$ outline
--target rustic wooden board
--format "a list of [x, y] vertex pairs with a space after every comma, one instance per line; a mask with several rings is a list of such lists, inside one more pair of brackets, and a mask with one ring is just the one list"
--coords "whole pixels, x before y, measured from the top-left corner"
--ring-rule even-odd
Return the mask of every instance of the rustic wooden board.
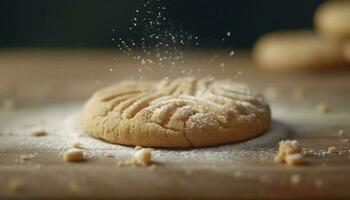
[[[58, 150], [31, 150], [27, 148], [21, 150], [9, 147], [0, 151], [0, 198], [20, 197], [46, 198], [50, 197], [63, 198], [87, 197], [92, 198], [104, 197], [139, 198], [227, 198], [250, 199], [254, 198], [275, 199], [350, 199], [349, 185], [350, 175], [350, 144], [343, 141], [350, 138], [350, 71], [345, 70], [314, 74], [276, 74], [264, 72], [254, 68], [245, 53], [230, 57], [226, 56], [226, 52], [214, 50], [188, 53], [187, 66], [200, 66], [202, 74], [211, 74], [218, 78], [231, 78], [246, 82], [261, 91], [268, 87], [274, 87], [277, 91], [277, 96], [268, 98], [272, 106], [274, 121], [284, 125], [290, 133], [289, 138], [299, 140], [304, 147], [310, 150], [325, 150], [330, 146], [335, 146], [343, 153], [320, 156], [311, 154], [306, 156], [307, 164], [299, 167], [292, 167], [273, 163], [277, 142], [254, 148], [243, 149], [245, 153], [233, 159], [214, 164], [209, 158], [205, 163], [194, 160], [185, 163], [173, 162], [156, 163], [156, 169], [152, 171], [147, 168], [137, 167], [120, 167], [116, 166], [117, 158], [93, 157], [86, 162], [71, 164], [63, 162]], [[40, 109], [43, 104], [63, 104], [70, 101], [80, 104], [96, 89], [113, 82], [133, 75], [138, 79], [140, 66], [115, 50], [107, 49], [86, 50], [82, 49], [69, 50], [1, 49], [0, 54], [0, 101], [7, 99], [14, 99], [18, 105], [14, 112], [33, 107]], [[154, 79], [166, 76], [175, 77], [184, 74], [179, 71], [170, 73], [158, 70], [144, 72], [145, 78]], [[24, 184], [23, 190], [15, 192], [8, 189], [8, 181], [19, 178]], [[328, 114], [319, 114], [314, 107], [321, 102], [325, 102], [331, 108]], [[218, 53], [221, 62], [225, 63], [224, 71], [216, 64], [206, 60]], [[303, 99], [294, 99], [293, 89], [303, 87], [306, 93]], [[38, 156], [23, 162], [18, 162], [19, 155], [38, 152]], [[0, 118], [0, 129], [10, 123], [16, 123], [16, 118]], [[294, 186], [290, 180], [295, 173], [302, 177], [300, 184]], [[0, 140], [8, 137], [7, 133], [2, 133]], [[21, 136], [14, 134], [12, 138], [22, 140]], [[338, 136], [339, 129], [345, 132], [343, 136]], [[1, 109], [0, 112], [12, 112]], [[241, 71], [242, 75], [236, 76]]]

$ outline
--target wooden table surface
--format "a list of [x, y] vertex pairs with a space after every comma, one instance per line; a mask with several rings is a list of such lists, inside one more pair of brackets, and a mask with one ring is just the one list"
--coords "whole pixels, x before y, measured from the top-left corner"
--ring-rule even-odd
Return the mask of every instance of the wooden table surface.
[[[139, 198], [190, 198], [285, 199], [350, 199], [350, 143], [345, 141], [350, 138], [350, 68], [336, 71], [310, 74], [276, 74], [262, 71], [254, 67], [245, 52], [229, 57], [224, 50], [198, 50], [189, 52], [184, 65], [168, 70], [142, 66], [114, 49], [1, 49], [0, 54], [0, 102], [9, 99], [15, 100], [17, 106], [12, 112], [1, 108], [0, 132], [4, 132], [3, 128], [9, 123], [16, 124], [16, 118], [7, 120], [4, 113], [19, 112], [24, 109], [50, 104], [64, 104], [69, 101], [81, 105], [96, 89], [125, 78], [159, 79], [165, 76], [172, 77], [181, 76], [185, 74], [205, 76], [209, 74], [219, 79], [230, 78], [247, 83], [261, 92], [267, 94], [267, 98], [272, 108], [274, 123], [282, 124], [289, 133], [284, 135], [289, 139], [297, 139], [308, 153], [306, 157], [307, 164], [300, 166], [291, 166], [275, 164], [272, 160], [278, 146], [278, 142], [241, 150], [247, 152], [232, 160], [216, 163], [209, 159], [205, 162], [157, 162], [155, 171], [142, 167], [120, 167], [116, 166], [117, 158], [93, 157], [82, 163], [65, 163], [59, 155], [60, 151], [51, 150], [22, 149], [0, 146], [0, 199], [21, 197], [40, 198], [54, 197], [59, 198], [96, 198], [100, 197]], [[22, 190], [15, 192], [7, 185], [14, 179], [19, 179], [23, 184]], [[329, 113], [321, 114], [315, 108], [320, 102], [324, 102], [329, 108]], [[23, 162], [18, 161], [20, 155], [38, 152], [38, 156]], [[338, 153], [321, 155], [316, 152], [326, 151], [329, 146], [338, 147]], [[299, 184], [293, 185], [290, 178], [297, 174], [302, 178]], [[294, 93], [301, 90], [306, 93], [298, 98]], [[1, 133], [0, 140], [4, 140], [8, 133]], [[14, 134], [15, 139], [22, 140], [21, 136]], [[219, 67], [222, 62], [226, 67]], [[345, 134], [339, 135], [341, 129]], [[217, 60], [209, 61], [217, 56]]]

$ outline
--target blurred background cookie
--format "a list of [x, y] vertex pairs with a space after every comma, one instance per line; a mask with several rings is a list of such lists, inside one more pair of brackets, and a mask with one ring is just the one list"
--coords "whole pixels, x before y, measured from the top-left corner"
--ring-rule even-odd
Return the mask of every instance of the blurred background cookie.
[[350, 39], [350, 1], [344, 1], [346, 0], [341, 1], [328, 1], [320, 6], [315, 12], [314, 21], [316, 29], [321, 33], [331, 38], [340, 39]]
[[259, 38], [254, 47], [252, 52], [253, 60], [256, 64], [258, 66], [264, 69], [274, 71], [310, 71], [327, 69], [336, 67], [343, 62], [341, 50], [340, 46], [335, 42], [324, 38], [310, 31], [280, 31], [278, 32], [268, 33]]

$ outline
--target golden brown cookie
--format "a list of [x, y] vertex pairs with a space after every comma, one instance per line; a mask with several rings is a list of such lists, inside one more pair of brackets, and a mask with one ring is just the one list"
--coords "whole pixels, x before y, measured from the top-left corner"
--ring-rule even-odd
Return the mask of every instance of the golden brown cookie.
[[256, 43], [253, 49], [253, 61], [261, 68], [273, 71], [307, 71], [320, 70], [337, 67], [343, 63], [343, 60], [340, 46], [337, 42], [326, 39], [312, 32], [306, 31], [280, 31], [263, 35]]
[[191, 77], [185, 77], [172, 80], [163, 80], [159, 82], [143, 81], [123, 81], [96, 92], [85, 105], [82, 118], [82, 124], [85, 131], [94, 137], [114, 143], [129, 145], [137, 145], [145, 147], [175, 147], [179, 148], [207, 146], [242, 141], [259, 135], [265, 132], [269, 127], [271, 119], [269, 106], [265, 102], [263, 97], [253, 92], [242, 84], [229, 81], [214, 81], [207, 79], [198, 79]]
[[350, 1], [344, 0], [336, 1], [328, 1], [320, 6], [316, 11], [314, 19], [315, 26], [318, 31], [328, 37], [338, 39], [350, 39]]

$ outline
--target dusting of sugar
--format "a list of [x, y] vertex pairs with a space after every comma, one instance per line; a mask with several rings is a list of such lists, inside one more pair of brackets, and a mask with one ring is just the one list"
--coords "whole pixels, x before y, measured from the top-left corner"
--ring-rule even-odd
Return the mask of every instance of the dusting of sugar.
[[[45, 150], [62, 152], [72, 148], [72, 144], [78, 141], [84, 145], [84, 151], [90, 156], [104, 157], [108, 154], [119, 159], [125, 159], [132, 158], [137, 150], [132, 147], [123, 146], [104, 142], [86, 135], [82, 130], [80, 126], [80, 113], [83, 105], [80, 103], [68, 103], [64, 104], [53, 104], [40, 107], [34, 107], [26, 109], [17, 110], [9, 116], [9, 113], [0, 112], [0, 132], [5, 132], [12, 131], [13, 135], [0, 135], [0, 150]], [[226, 162], [232, 162], [233, 164], [238, 160], [242, 159], [247, 155], [253, 155], [260, 159], [268, 159], [268, 154], [272, 152], [277, 142], [288, 137], [290, 133], [287, 127], [276, 121], [272, 123], [271, 130], [259, 137], [243, 142], [235, 144], [212, 147], [185, 150], [163, 149], [156, 149], [152, 151], [152, 157], [156, 162], [167, 163], [190, 163], [194, 168], [196, 163], [204, 167], [203, 163], [208, 163], [208, 160], [218, 164]], [[29, 124], [41, 127], [51, 133], [44, 137], [36, 138], [32, 137], [30, 129], [24, 125]], [[45, 125], [41, 122], [45, 118]]]

